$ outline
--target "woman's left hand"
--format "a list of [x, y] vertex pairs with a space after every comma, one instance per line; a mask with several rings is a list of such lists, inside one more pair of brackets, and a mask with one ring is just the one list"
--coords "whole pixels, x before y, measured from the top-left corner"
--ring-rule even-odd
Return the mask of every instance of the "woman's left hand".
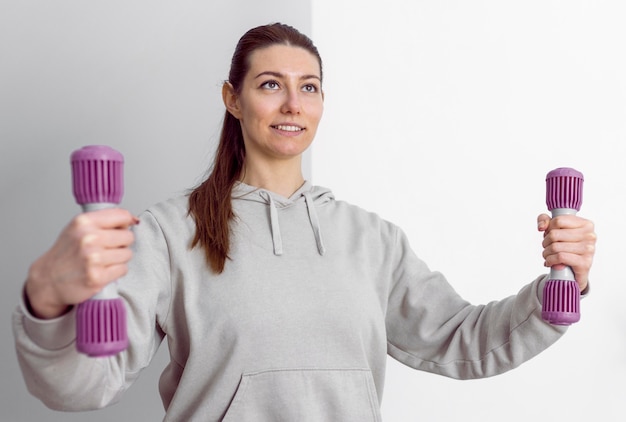
[[538, 230], [544, 232], [543, 247], [544, 266], [548, 267], [559, 266], [568, 266], [572, 268], [577, 282], [581, 291], [586, 289], [588, 282], [588, 277], [595, 253], [597, 235], [594, 230], [594, 222], [575, 215], [563, 215], [552, 218], [546, 214], [540, 214], [537, 219]]

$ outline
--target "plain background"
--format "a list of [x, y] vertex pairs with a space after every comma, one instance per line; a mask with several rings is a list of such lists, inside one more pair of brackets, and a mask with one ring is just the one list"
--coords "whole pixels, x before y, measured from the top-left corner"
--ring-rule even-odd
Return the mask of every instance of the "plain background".
[[577, 168], [585, 174], [584, 199], [580, 214], [594, 220], [599, 239], [592, 275], [592, 294], [582, 303], [582, 318], [559, 343], [515, 370], [495, 378], [473, 381], [456, 381], [407, 369], [390, 359], [382, 413], [390, 421], [626, 421], [626, 279], [622, 268], [626, 251], [626, 165], [626, 3], [619, 1], [512, 1], [490, 0], [458, 1], [387, 1], [313, 2], [313, 33], [326, 63], [326, 113], [312, 153], [314, 183], [331, 186], [336, 196], [363, 206], [400, 225], [406, 231], [415, 251], [434, 269], [441, 270], [463, 296], [479, 304], [516, 293], [522, 285], [544, 271], [536, 216], [545, 210], [545, 174], [554, 168], [565, 166]]
[[416, 250], [433, 268], [444, 272], [460, 293], [477, 304], [510, 295], [542, 272], [541, 235], [535, 228], [535, 216], [545, 210], [545, 174], [554, 167], [573, 166], [586, 174], [583, 215], [594, 220], [600, 240], [592, 275], [593, 293], [582, 305], [582, 318], [559, 343], [514, 371], [487, 380], [457, 381], [410, 370], [390, 359], [382, 413], [386, 421], [596, 420], [622, 420], [625, 414], [626, 292], [622, 267], [626, 181], [623, 163], [626, 152], [626, 7], [618, 0], [504, 2], [500, 1], [287, 1], [183, 1], [171, 2], [0, 0], [0, 299], [4, 314], [0, 352], [0, 421], [102, 421], [161, 420], [163, 413], [157, 391], [158, 376], [167, 358], [164, 348], [121, 403], [101, 411], [69, 415], [48, 410], [26, 392], [15, 358], [10, 321], [29, 264], [52, 244], [59, 231], [78, 210], [70, 191], [69, 154], [84, 144], [106, 143], [122, 151], [126, 158], [124, 206], [136, 212], [196, 185], [209, 165], [223, 114], [220, 91], [236, 41], [247, 28], [274, 21], [290, 23], [313, 37], [325, 62], [326, 112], [306, 167], [314, 183], [331, 187], [337, 196], [366, 208], [402, 226]]

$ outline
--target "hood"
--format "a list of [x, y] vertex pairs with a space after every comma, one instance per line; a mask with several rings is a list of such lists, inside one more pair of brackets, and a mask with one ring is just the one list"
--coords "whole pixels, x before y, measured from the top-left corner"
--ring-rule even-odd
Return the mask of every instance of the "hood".
[[268, 206], [270, 217], [272, 238], [275, 255], [282, 255], [283, 251], [282, 240], [278, 215], [278, 209], [288, 208], [304, 201], [307, 208], [310, 224], [316, 240], [318, 252], [324, 256], [325, 250], [322, 238], [321, 230], [317, 214], [316, 207], [334, 200], [334, 196], [329, 189], [317, 186], [312, 186], [310, 182], [306, 181], [294, 194], [287, 198], [273, 192], [264, 189], [251, 186], [241, 182], [236, 183], [233, 188], [232, 195], [233, 199], [263, 203]]

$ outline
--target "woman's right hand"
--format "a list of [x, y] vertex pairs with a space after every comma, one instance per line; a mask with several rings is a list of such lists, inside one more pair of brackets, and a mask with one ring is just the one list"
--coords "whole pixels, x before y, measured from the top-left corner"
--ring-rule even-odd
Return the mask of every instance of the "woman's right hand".
[[127, 264], [133, 255], [130, 247], [134, 240], [134, 235], [129, 228], [139, 222], [138, 218], [126, 210], [117, 208], [79, 214], [63, 230], [52, 247], [31, 265], [25, 287], [25, 291], [31, 310], [36, 317], [44, 319], [54, 318], [62, 315], [73, 305], [83, 302], [126, 273], [128, 269]]

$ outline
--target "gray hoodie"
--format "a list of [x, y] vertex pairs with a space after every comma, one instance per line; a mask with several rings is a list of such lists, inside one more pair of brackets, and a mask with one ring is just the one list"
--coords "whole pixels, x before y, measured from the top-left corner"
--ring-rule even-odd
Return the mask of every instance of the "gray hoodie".
[[379, 421], [387, 354], [412, 368], [461, 379], [488, 377], [513, 369], [549, 346], [561, 336], [566, 328], [549, 325], [541, 319], [541, 290], [546, 277], [539, 277], [514, 296], [477, 307], [462, 299], [440, 273], [431, 271], [412, 251], [402, 230], [378, 216], [336, 199], [329, 190], [307, 184], [289, 198], [239, 183], [233, 191], [233, 206], [236, 218], [232, 226], [232, 253], [223, 273], [217, 276], [208, 270], [202, 249], [189, 249], [196, 228], [188, 213], [188, 197], [182, 196], [154, 206], [144, 213], [136, 230], [135, 254], [127, 276], [119, 281], [119, 290], [127, 305], [130, 349], [113, 358], [90, 358], [75, 352], [74, 312], [52, 321], [41, 321], [28, 314], [23, 302], [15, 311], [13, 321], [19, 361], [30, 392], [56, 410], [84, 410], [102, 407], [117, 401], [149, 363], [165, 337], [171, 358], [158, 383], [166, 413], [165, 421]]

